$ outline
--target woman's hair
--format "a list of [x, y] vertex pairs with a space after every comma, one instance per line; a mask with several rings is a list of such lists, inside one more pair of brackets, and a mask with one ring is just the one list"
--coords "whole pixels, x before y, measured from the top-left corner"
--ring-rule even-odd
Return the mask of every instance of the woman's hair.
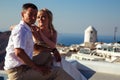
[[53, 16], [52, 12], [48, 9], [46, 8], [44, 8], [38, 11], [39, 12], [45, 12], [47, 14], [49, 22], [48, 27], [50, 30], [52, 36], [54, 33], [55, 31], [56, 33], [56, 31], [54, 27], [52, 22], [53, 20]]

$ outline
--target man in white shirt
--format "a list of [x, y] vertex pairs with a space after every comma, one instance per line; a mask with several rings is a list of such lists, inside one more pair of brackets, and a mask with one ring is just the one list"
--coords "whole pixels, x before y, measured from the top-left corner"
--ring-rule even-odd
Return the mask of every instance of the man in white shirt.
[[57, 67], [52, 69], [48, 67], [44, 66], [39, 66], [35, 64], [32, 60], [33, 50], [34, 43], [32, 37], [31, 28], [34, 23], [35, 23], [37, 15], [38, 10], [36, 6], [34, 4], [30, 3], [25, 3], [27, 4], [24, 4], [22, 8], [23, 8], [21, 13], [22, 17], [22, 19], [18, 25], [17, 24], [13, 30], [12, 31], [9, 40], [6, 50], [5, 63], [4, 69], [5, 69], [8, 75], [9, 80], [49, 80], [73, 80], [71, 76], [70, 76], [62, 69]]

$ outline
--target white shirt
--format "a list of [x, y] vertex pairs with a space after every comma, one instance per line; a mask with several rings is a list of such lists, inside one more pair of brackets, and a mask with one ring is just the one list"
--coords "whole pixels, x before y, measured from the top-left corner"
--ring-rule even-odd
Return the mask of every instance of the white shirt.
[[27, 24], [22, 21], [20, 21], [20, 23], [16, 26], [15, 27], [12, 31], [10, 37], [9, 36], [9, 41], [6, 49], [5, 64], [4, 69], [7, 70], [21, 65], [24, 64], [24, 63], [19, 60], [19, 59], [15, 54], [14, 48], [15, 49], [16, 48], [20, 48], [24, 49], [24, 50], [28, 56], [32, 59], [33, 49], [34, 42], [33, 44], [33, 42], [31, 30]]

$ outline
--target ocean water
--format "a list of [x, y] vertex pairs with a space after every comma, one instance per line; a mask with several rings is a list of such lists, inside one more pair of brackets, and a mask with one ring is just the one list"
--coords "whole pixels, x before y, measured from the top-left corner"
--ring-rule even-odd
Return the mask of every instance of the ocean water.
[[[63, 44], [69, 46], [73, 44], [80, 44], [84, 42], [84, 35], [80, 34], [58, 34], [58, 43]], [[117, 35], [116, 40], [117, 41], [115, 41], [113, 36], [98, 36], [97, 39], [98, 43], [99, 42], [111, 43], [120, 41], [120, 36], [118, 37]]]

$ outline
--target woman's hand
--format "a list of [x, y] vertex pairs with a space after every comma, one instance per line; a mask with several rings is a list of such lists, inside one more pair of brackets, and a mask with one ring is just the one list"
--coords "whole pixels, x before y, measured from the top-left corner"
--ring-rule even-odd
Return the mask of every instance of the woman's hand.
[[61, 62], [61, 56], [58, 50], [55, 48], [56, 49], [52, 49], [54, 50], [52, 51], [55, 58], [56, 62]]
[[40, 30], [36, 25], [32, 25], [34, 26], [31, 26], [31, 30], [33, 35], [33, 38], [34, 42], [38, 42], [41, 41], [41, 36], [39, 32], [40, 32]]
[[12, 25], [11, 27], [10, 25], [10, 31], [12, 31], [16, 25]]

